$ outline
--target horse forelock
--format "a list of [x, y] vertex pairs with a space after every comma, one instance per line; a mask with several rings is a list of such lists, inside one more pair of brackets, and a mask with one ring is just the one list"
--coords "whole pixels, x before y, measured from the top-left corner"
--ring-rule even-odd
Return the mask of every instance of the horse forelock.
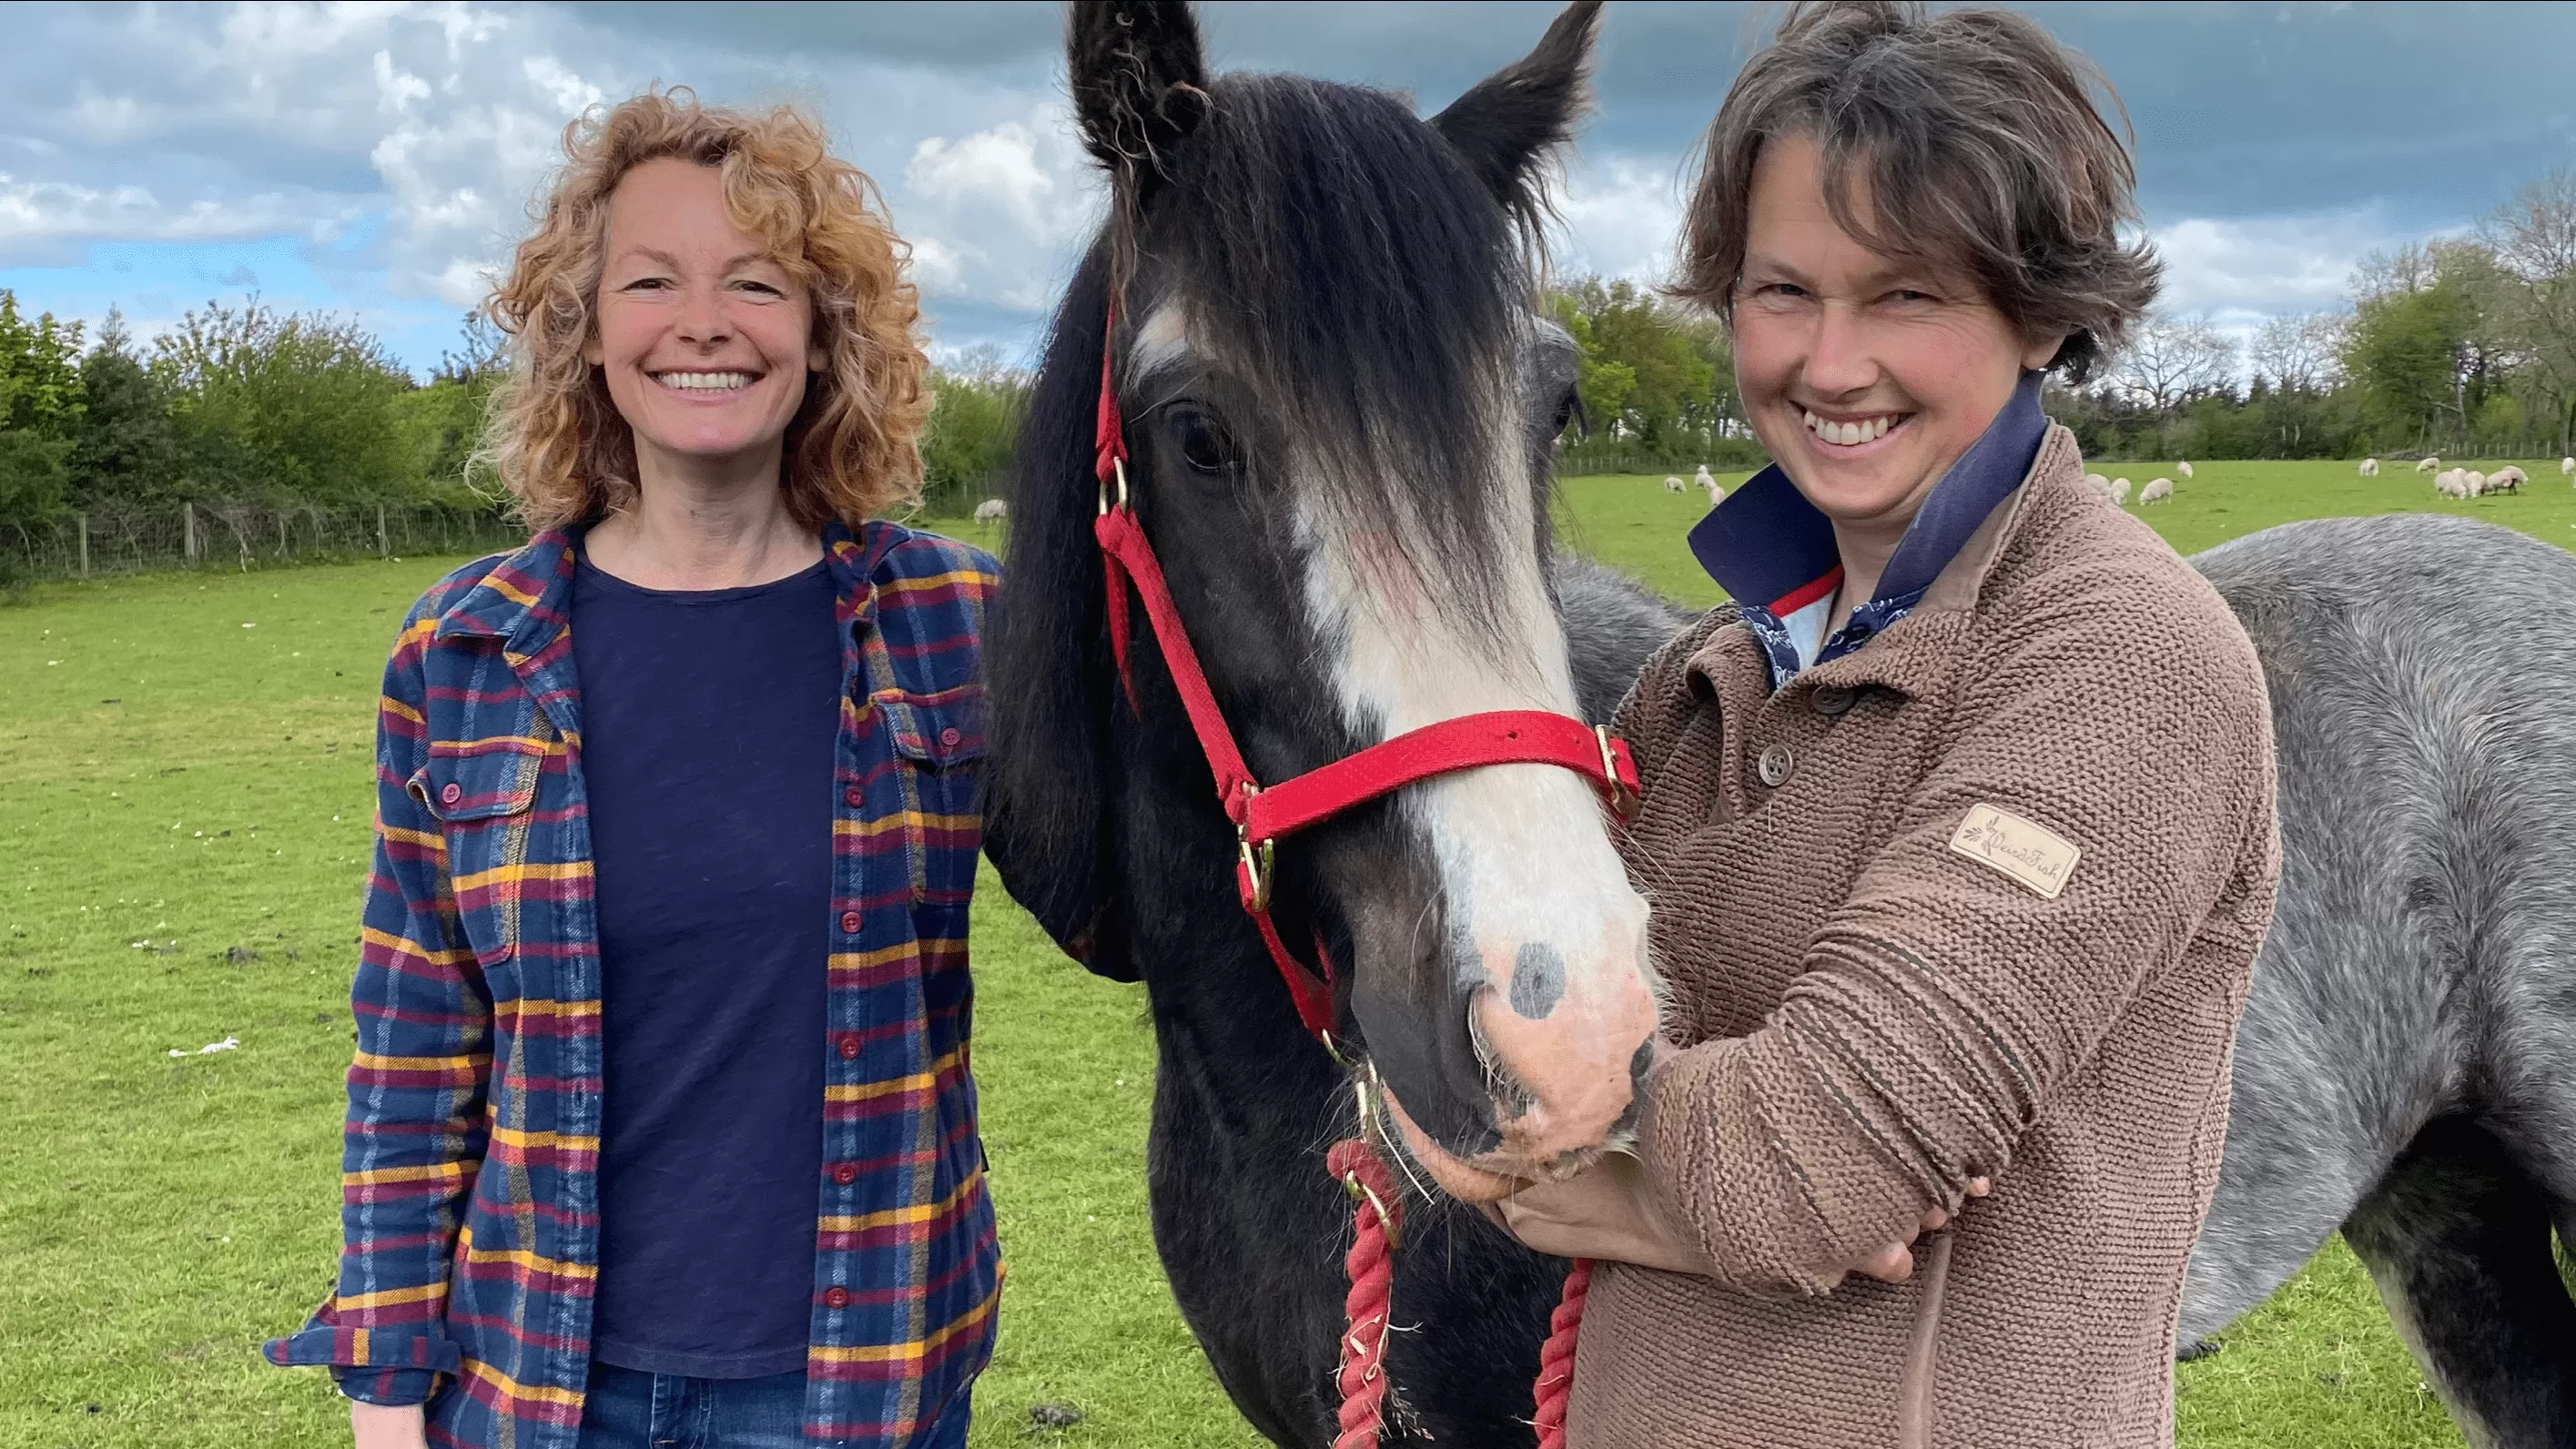
[[1174, 351], [1155, 319], [1179, 312], [1196, 360], [1227, 375], [1253, 415], [1238, 418], [1266, 479], [1296, 488], [1301, 513], [1391, 545], [1393, 560], [1470, 621], [1496, 620], [1513, 550], [1536, 554], [1537, 537], [1506, 530], [1533, 492], [1536, 462], [1527, 447], [1522, 369], [1531, 349], [1529, 235], [1402, 98], [1374, 90], [1289, 76], [1251, 75], [1215, 81], [1209, 117], [1180, 149], [1145, 221], [1124, 363], [1166, 364]]

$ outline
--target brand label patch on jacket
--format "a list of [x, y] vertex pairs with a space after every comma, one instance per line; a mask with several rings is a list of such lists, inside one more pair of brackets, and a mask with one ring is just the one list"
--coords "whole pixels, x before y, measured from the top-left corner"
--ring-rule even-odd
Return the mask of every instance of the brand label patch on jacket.
[[2025, 818], [1984, 802], [1972, 806], [1949, 842], [1951, 851], [2001, 872], [2045, 899], [2057, 899], [2077, 864], [2081, 851], [2072, 842]]

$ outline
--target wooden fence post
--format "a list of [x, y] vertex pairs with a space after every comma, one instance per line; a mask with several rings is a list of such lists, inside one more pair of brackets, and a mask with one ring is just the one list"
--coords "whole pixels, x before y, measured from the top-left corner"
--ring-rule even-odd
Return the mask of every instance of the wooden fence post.
[[183, 556], [188, 565], [194, 567], [199, 559], [199, 544], [193, 503], [183, 503]]
[[76, 526], [78, 530], [78, 561], [79, 577], [86, 579], [90, 573], [89, 540], [89, 527], [86, 512], [76, 513]]
[[390, 550], [386, 520], [386, 511], [384, 505], [378, 504], [376, 511], [376, 531], [380, 558], [389, 560]]

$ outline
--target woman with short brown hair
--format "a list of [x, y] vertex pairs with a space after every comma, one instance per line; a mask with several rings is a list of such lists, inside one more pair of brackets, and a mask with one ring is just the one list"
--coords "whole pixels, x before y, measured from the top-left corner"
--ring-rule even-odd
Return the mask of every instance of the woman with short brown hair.
[[567, 128], [565, 166], [489, 306], [516, 354], [486, 451], [536, 533], [525, 548], [460, 568], [425, 593], [396, 638], [379, 715], [377, 842], [354, 993], [359, 1049], [348, 1077], [339, 1286], [305, 1330], [268, 1346], [275, 1362], [331, 1365], [362, 1449], [544, 1445], [562, 1449], [784, 1449], [803, 1444], [954, 1449], [965, 1441], [971, 1383], [990, 1353], [999, 1269], [968, 1066], [967, 912], [977, 867], [981, 611], [997, 567], [978, 550], [874, 516], [918, 494], [917, 435], [928, 410], [916, 295], [871, 183], [794, 110], [737, 113], [675, 90], [596, 110]]
[[1577, 1449], [1758, 1444], [1797, 1449], [2169, 1444], [2173, 1338], [2185, 1265], [2218, 1175], [2232, 1034], [2277, 880], [2268, 705], [2251, 645], [2216, 593], [2148, 529], [2085, 486], [2074, 439], [2039, 407], [2047, 371], [2082, 378], [2154, 296], [2156, 263], [2120, 226], [2134, 219], [2130, 159], [2089, 96], [2094, 73], [2028, 19], [2004, 12], [1840, 2], [1796, 8], [1736, 81], [1714, 125], [1687, 223], [1679, 291], [1727, 319], [1747, 418], [1776, 460], [1693, 530], [1693, 551], [1738, 603], [1690, 630], [1651, 663], [1619, 715], [1646, 784], [1624, 854], [1653, 907], [1653, 948], [1670, 987], [1667, 1052], [1651, 1075], [1638, 1155], [1505, 1201], [1505, 1220], [1532, 1247], [1605, 1260], [1589, 1291], [1567, 1424]]

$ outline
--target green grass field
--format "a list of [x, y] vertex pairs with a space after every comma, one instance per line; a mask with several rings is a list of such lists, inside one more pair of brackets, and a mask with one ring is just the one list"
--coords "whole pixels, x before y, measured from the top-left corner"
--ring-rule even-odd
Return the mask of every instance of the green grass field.
[[[44, 589], [0, 617], [0, 1202], [0, 1444], [12, 1449], [204, 1449], [346, 1443], [340, 1408], [321, 1373], [265, 1368], [255, 1344], [296, 1326], [329, 1286], [336, 1231], [339, 1083], [352, 1036], [345, 1003], [372, 798], [369, 761], [375, 682], [393, 626], [413, 595], [454, 560], [412, 560], [248, 574], [162, 576]], [[1139, 989], [1100, 982], [1063, 960], [989, 882], [976, 915], [979, 1074], [1009, 1274], [997, 1362], [979, 1391], [976, 1447], [1252, 1445], [1171, 1308], [1144, 1226], [1142, 1154], [1153, 1052]], [[2336, 1248], [2228, 1335], [2221, 1355], [2182, 1368], [2182, 1444], [2196, 1448], [2432, 1449], [2461, 1442], [2419, 1381], [2351, 1257]], [[2211, 464], [2148, 517], [2186, 549], [2288, 518], [2436, 505], [2412, 475], [2355, 481], [2347, 465]], [[1564, 491], [1567, 539], [1679, 596], [1711, 602], [1679, 539], [1702, 505], [1649, 479], [1570, 479]], [[2509, 522], [2562, 545], [2576, 539], [2576, 503], [2555, 472], [2524, 464], [2539, 481], [2527, 496], [2440, 506]], [[1079, 1409], [1079, 1427], [1034, 1431], [1028, 1411], [1041, 1402]], [[953, 531], [992, 547], [992, 531], [959, 524]]]

